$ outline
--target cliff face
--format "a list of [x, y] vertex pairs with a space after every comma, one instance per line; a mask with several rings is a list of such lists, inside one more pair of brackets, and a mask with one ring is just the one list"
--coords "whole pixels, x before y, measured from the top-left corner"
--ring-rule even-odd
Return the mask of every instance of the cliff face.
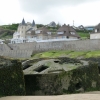
[[25, 95], [25, 90], [24, 79], [23, 75], [21, 62], [17, 60], [7, 59], [9, 58], [0, 57], [0, 95], [3, 96], [19, 95]]

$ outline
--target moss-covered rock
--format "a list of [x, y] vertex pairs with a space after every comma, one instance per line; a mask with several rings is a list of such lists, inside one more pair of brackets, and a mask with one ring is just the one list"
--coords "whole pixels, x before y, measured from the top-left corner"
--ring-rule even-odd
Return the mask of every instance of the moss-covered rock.
[[[84, 64], [70, 70], [62, 70], [62, 71], [58, 73], [55, 71], [51, 73], [47, 72], [49, 73], [43, 74], [25, 74], [25, 81], [26, 95], [54, 95], [63, 94], [84, 92], [89, 91], [100, 90], [100, 78], [99, 74], [100, 74], [98, 63], [92, 62], [87, 63], [89, 64], [84, 65]], [[59, 58], [59, 62], [56, 63], [62, 65], [63, 63], [67, 65], [66, 67], [70, 67], [68, 65], [68, 63], [81, 63], [81, 61], [73, 59], [67, 58]], [[33, 71], [32, 69], [31, 71]], [[34, 65], [33, 66], [34, 68]]]
[[19, 60], [15, 60], [2, 57], [0, 57], [0, 95], [3, 96], [19, 95], [25, 95], [25, 91], [24, 78], [22, 70], [22, 66], [20, 61]]

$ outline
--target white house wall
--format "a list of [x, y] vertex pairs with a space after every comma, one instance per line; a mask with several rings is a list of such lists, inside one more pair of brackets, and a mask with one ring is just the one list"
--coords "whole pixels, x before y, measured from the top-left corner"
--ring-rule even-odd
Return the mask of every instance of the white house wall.
[[100, 39], [100, 33], [93, 33], [95, 34], [90, 34], [90, 39]]

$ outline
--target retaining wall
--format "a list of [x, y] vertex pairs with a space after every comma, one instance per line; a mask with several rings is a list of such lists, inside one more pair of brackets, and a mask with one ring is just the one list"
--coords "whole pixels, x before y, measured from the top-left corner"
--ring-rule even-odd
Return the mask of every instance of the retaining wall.
[[100, 50], [100, 41], [99, 39], [97, 40], [85, 40], [69, 41], [63, 41], [47, 42], [41, 42], [37, 43], [35, 42], [31, 43], [27, 43], [13, 44], [9, 44], [10, 47], [14, 49], [12, 50], [5, 44], [0, 44], [0, 55], [5, 56], [7, 56], [15, 58], [28, 58], [30, 57], [32, 53], [47, 51], [52, 50], [68, 50], [81, 51], [85, 51], [96, 50]]

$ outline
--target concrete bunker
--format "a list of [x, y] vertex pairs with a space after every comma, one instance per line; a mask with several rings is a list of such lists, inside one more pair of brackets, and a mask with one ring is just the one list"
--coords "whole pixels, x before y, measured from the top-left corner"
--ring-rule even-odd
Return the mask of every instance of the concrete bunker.
[[[82, 62], [74, 59], [64, 58], [60, 59], [62, 58], [58, 59], [51, 59], [39, 61], [29, 68], [25, 69], [24, 72], [25, 82], [26, 94], [29, 95], [54, 95], [72, 93], [77, 93], [92, 90], [100, 90], [100, 77], [98, 71], [98, 66], [94, 63], [88, 63], [88, 65], [83, 65], [83, 63], [80, 63]], [[96, 82], [96, 84], [95, 86], [89, 85], [92, 84], [94, 82]], [[60, 61], [56, 63], [55, 62], [55, 61]], [[67, 64], [66, 62], [67, 60]], [[43, 67], [40, 67], [41, 66]]]
[[57, 60], [53, 61], [56, 63], [59, 63], [59, 61]]
[[75, 86], [76, 90], [80, 90], [78, 89], [82, 88], [82, 83], [80, 82], [76, 83]]
[[42, 65], [37, 68], [33, 70], [35, 71], [38, 72], [41, 72], [48, 68], [48, 66]]

